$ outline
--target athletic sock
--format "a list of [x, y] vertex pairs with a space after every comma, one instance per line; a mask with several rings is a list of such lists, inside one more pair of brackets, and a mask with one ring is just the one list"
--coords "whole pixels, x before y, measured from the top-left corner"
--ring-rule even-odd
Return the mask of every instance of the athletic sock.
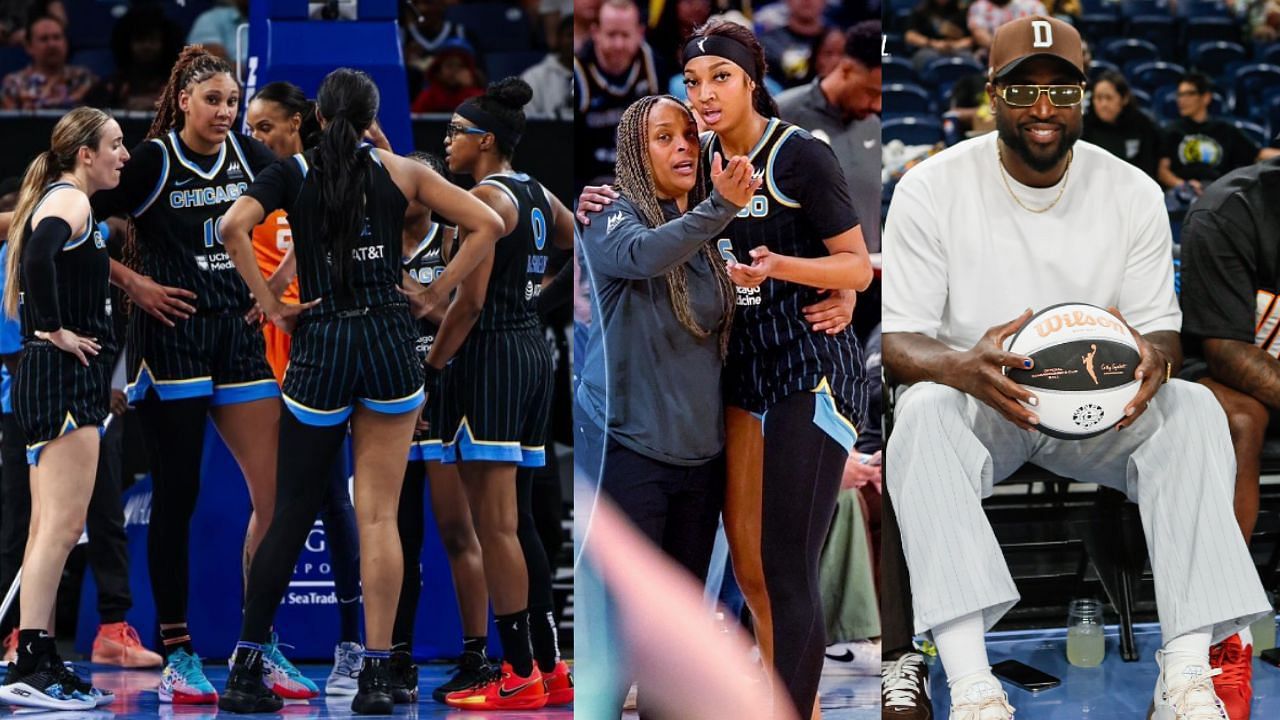
[[54, 638], [43, 629], [19, 629], [16, 665], [18, 674], [25, 676], [35, 671], [39, 665], [41, 659], [55, 651]]
[[487, 637], [464, 637], [463, 648], [463, 653], [478, 653], [487, 663]]
[[180, 649], [184, 650], [191, 655], [195, 654], [188, 628], [185, 624], [160, 629], [161, 644], [161, 651], [167, 661], [170, 655]]
[[953, 685], [962, 678], [981, 672], [989, 673], [990, 667], [985, 645], [983, 616], [981, 612], [976, 612], [939, 625], [932, 629], [932, 636], [938, 651], [939, 658], [947, 675], [949, 684]]
[[558, 638], [554, 615], [551, 609], [531, 607], [529, 611], [530, 634], [533, 654], [540, 670], [544, 673], [550, 673], [554, 670], [559, 660]]
[[256, 669], [261, 669], [262, 665], [263, 648], [260, 644], [242, 641], [237, 643], [232, 659], [233, 664], [251, 670]]
[[528, 610], [523, 610], [512, 614], [496, 616], [496, 619], [505, 658], [519, 676], [526, 677], [531, 675], [533, 668], [533, 662], [530, 644], [528, 621]]

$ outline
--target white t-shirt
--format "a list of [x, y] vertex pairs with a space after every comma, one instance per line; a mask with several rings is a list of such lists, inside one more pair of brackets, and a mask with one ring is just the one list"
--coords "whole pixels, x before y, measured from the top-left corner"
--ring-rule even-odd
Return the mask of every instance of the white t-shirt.
[[561, 64], [554, 53], [548, 55], [540, 62], [524, 71], [520, 77], [533, 88], [533, 98], [524, 109], [526, 116], [534, 118], [573, 120], [573, 70]]
[[[1173, 288], [1171, 228], [1159, 186], [1139, 169], [1092, 144], [1077, 141], [1061, 201], [1049, 211], [1037, 215], [1016, 204], [1001, 178], [996, 146], [997, 132], [959, 143], [909, 170], [895, 189], [883, 237], [883, 333], [908, 332], [934, 337], [955, 349], [970, 349], [990, 327], [1012, 321], [1029, 307], [1037, 311], [1054, 304], [1072, 301], [1118, 307], [1128, 322], [1141, 333], [1181, 329], [1181, 315]], [[1009, 186], [1028, 207], [1041, 208], [1051, 204], [1063, 185], [1032, 189], [1007, 176]]]

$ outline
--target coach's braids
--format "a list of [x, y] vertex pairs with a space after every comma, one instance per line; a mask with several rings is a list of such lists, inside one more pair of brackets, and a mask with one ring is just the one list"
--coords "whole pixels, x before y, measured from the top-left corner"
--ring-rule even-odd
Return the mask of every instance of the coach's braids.
[[[618, 192], [636, 207], [648, 227], [658, 227], [666, 222], [659, 203], [652, 166], [647, 147], [649, 115], [658, 102], [667, 101], [677, 104], [686, 113], [691, 126], [695, 124], [695, 119], [685, 106], [671, 96], [646, 96], [629, 106], [620, 120], [617, 133], [616, 185]], [[702, 250], [715, 274], [724, 313], [719, 326], [721, 358], [727, 357], [731, 324], [736, 302], [736, 290], [714, 243], [703, 244]], [[665, 274], [670, 299], [680, 324], [697, 338], [707, 338], [713, 330], [701, 327], [693, 315], [688, 290], [687, 276], [684, 264], [679, 264]], [[688, 196], [688, 208], [700, 202], [708, 195], [700, 172], [695, 186]]]
[[81, 107], [70, 111], [60, 119], [53, 129], [50, 148], [38, 155], [28, 166], [22, 184], [9, 231], [9, 252], [4, 270], [6, 281], [3, 302], [5, 311], [13, 318], [17, 315], [20, 288], [19, 267], [25, 239], [25, 228], [47, 186], [63, 173], [74, 170], [79, 148], [86, 147], [96, 150], [101, 140], [103, 127], [112, 118], [104, 112], [95, 108]]

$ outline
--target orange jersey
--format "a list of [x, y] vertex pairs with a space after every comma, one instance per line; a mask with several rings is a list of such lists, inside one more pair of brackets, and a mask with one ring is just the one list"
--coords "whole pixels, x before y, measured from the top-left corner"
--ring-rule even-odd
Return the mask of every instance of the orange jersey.
[[[284, 210], [276, 210], [251, 231], [255, 255], [260, 269], [266, 274], [275, 273], [292, 243], [291, 232]], [[268, 363], [272, 368], [278, 382], [282, 382], [289, 355], [290, 337], [270, 322], [266, 322], [263, 326]], [[285, 302], [296, 303], [300, 301], [296, 277], [286, 289], [282, 297]]]

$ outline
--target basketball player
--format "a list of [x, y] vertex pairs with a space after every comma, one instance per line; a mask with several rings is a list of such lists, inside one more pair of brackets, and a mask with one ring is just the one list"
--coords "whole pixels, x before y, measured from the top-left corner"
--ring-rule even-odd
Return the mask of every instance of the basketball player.
[[[1225, 717], [1209, 665], [1209, 643], [1230, 636], [1270, 609], [1231, 514], [1232, 446], [1223, 413], [1207, 388], [1168, 378], [1180, 362], [1180, 314], [1173, 290], [1170, 227], [1159, 187], [1141, 171], [1095, 146], [1080, 142], [1085, 73], [1078, 31], [1060, 20], [1033, 16], [1010, 22], [997, 30], [990, 50], [989, 93], [999, 132], [959, 143], [909, 171], [895, 190], [885, 234], [884, 361], [887, 372], [910, 386], [900, 398], [885, 465], [911, 579], [916, 632], [931, 632], [950, 685], [951, 715], [1004, 720], [1015, 712], [989, 667], [983, 636], [1019, 598], [981, 505], [981, 498], [1026, 461], [1061, 475], [1117, 488], [1138, 503], [1146, 530], [1164, 645], [1155, 655], [1159, 671], [1152, 700], [1156, 718]], [[1004, 367], [1031, 367], [1031, 359], [1002, 351], [1001, 343], [1029, 318], [1031, 310], [1069, 301], [1115, 307], [1131, 325], [1142, 357], [1135, 374], [1142, 386], [1116, 430], [1086, 440], [1058, 440], [1036, 433], [1035, 395], [1003, 376]]]
[[[390, 661], [393, 697], [399, 703], [417, 703], [419, 671], [412, 658], [414, 626], [421, 588], [420, 554], [424, 535], [424, 491], [429, 484], [431, 504], [452, 574], [463, 629], [463, 650], [454, 676], [431, 693], [438, 703], [450, 692], [472, 686], [486, 679], [489, 667], [486, 650], [488, 623], [488, 598], [481, 552], [457, 466], [442, 463], [442, 439], [440, 413], [440, 392], [427, 399], [415, 432], [401, 494], [398, 522], [405, 568], [394, 626]], [[458, 238], [456, 228], [433, 221], [431, 208], [411, 199], [407, 210], [402, 238], [403, 268], [408, 277], [405, 286], [431, 286], [454, 254]], [[419, 318], [416, 350], [424, 362], [435, 338], [441, 316]], [[432, 155], [416, 152], [406, 157], [421, 163], [443, 177], [448, 177], [443, 161]]]
[[82, 532], [96, 474], [101, 426], [109, 414], [110, 376], [115, 357], [109, 295], [110, 260], [89, 204], [90, 195], [120, 183], [121, 169], [129, 158], [118, 123], [100, 110], [81, 107], [64, 115], [54, 128], [50, 149], [39, 154], [27, 169], [14, 214], [5, 278], [4, 310], [11, 316], [21, 311], [24, 351], [15, 376], [12, 394], [15, 414], [26, 438], [31, 487], [30, 533], [23, 562], [18, 652], [0, 688], [0, 702], [50, 710], [82, 710], [111, 702], [114, 696], [91, 687], [63, 665], [51, 633], [57, 590], [65, 561]]
[[[339, 641], [334, 652], [334, 666], [325, 684], [326, 695], [354, 695], [357, 690], [356, 680], [363, 658], [360, 630], [359, 546], [344, 464], [340, 460], [330, 469], [330, 492], [320, 513], [332, 562], [340, 623]], [[280, 159], [289, 158], [316, 144], [320, 129], [314, 113], [314, 104], [307, 100], [299, 87], [286, 82], [273, 82], [261, 88], [247, 107], [246, 116], [251, 136], [263, 143]], [[285, 302], [298, 303], [296, 264], [292, 251], [291, 232], [285, 212], [278, 209], [253, 230], [254, 249], [260, 269], [269, 276], [273, 292]], [[267, 358], [278, 383], [282, 383], [288, 360], [289, 336], [269, 321], [262, 326]], [[302, 675], [296, 678], [278, 674], [269, 680], [274, 692], [284, 698], [314, 697], [317, 692], [314, 684]]]
[[[448, 705], [474, 710], [535, 709], [572, 691], [567, 667], [552, 652], [540, 652], [536, 666], [530, 648], [529, 606], [531, 581], [523, 553], [538, 551], [518, 539], [517, 467], [539, 467], [545, 463], [545, 440], [550, 416], [551, 358], [532, 299], [540, 292], [548, 255], [543, 253], [549, 240], [564, 250], [572, 246], [572, 219], [563, 205], [531, 177], [514, 171], [510, 160], [526, 126], [522, 108], [533, 97], [529, 85], [514, 77], [491, 84], [485, 94], [456, 108], [446, 139], [446, 159], [450, 170], [477, 178], [473, 194], [503, 218], [503, 236], [474, 271], [466, 275], [443, 320], [427, 358], [428, 394], [435, 391], [434, 375], [439, 374], [444, 462], [457, 462], [483, 552], [486, 578], [506, 660], [487, 683], [446, 695]], [[467, 237], [460, 252], [483, 250], [473, 237]]]
[[[358, 714], [389, 714], [393, 706], [388, 665], [395, 606], [404, 570], [396, 523], [397, 506], [411, 438], [423, 398], [421, 363], [415, 351], [417, 333], [400, 290], [402, 229], [408, 197], [430, 205], [455, 218], [477, 243], [493, 243], [500, 231], [500, 221], [489, 209], [420, 164], [359, 142], [378, 112], [378, 89], [365, 73], [340, 68], [329, 74], [319, 88], [316, 110], [323, 132], [317, 148], [270, 167], [229, 209], [220, 228], [229, 256], [268, 318], [294, 336], [282, 392], [289, 411], [281, 420], [280, 452], [291, 461], [279, 467], [279, 498], [271, 526], [250, 568], [242, 630], [220, 709], [240, 713], [278, 710], [283, 702], [261, 683], [264, 643], [269, 639], [271, 620], [287, 589], [292, 569], [328, 490], [313, 481], [330, 467], [350, 425], [355, 463], [357, 522], [359, 526], [367, 647], [351, 709]], [[288, 213], [297, 261], [301, 304], [285, 304], [273, 295], [254, 258], [249, 232], [271, 212], [283, 208]]]
[[867, 403], [865, 369], [857, 339], [847, 325], [826, 325], [827, 332], [811, 333], [802, 308], [818, 300], [819, 288], [862, 290], [871, 282], [872, 272], [862, 235], [838, 162], [829, 147], [803, 130], [777, 119], [777, 109], [764, 86], [765, 62], [762, 48], [749, 29], [714, 19], [696, 31], [684, 47], [684, 79], [693, 108], [711, 131], [703, 143], [701, 170], [706, 175], [713, 155], [743, 155], [759, 163], [765, 186], [728, 227], [720, 248], [739, 292], [725, 375], [727, 480], [724, 519], [736, 577], [751, 608], [763, 657], [772, 662], [801, 718], [812, 716], [822, 669], [825, 644], [819, 582], [819, 558], [835, 507], [845, 464]]
[[[128, 215], [132, 239], [125, 248], [146, 275], [191, 293], [192, 311], [175, 322], [140, 313], [131, 314], [129, 346], [132, 381], [126, 391], [143, 424], [152, 465], [153, 509], [148, 536], [148, 559], [166, 665], [159, 690], [160, 702], [211, 704], [217, 697], [193, 648], [186, 618], [189, 585], [190, 523], [198, 495], [206, 418], [210, 417], [246, 478], [253, 510], [246, 530], [245, 569], [270, 519], [275, 496], [276, 444], [270, 441], [279, 422], [279, 391], [264, 355], [262, 334], [243, 318], [253, 302], [223, 250], [216, 231], [223, 212], [276, 157], [263, 144], [231, 130], [241, 93], [231, 65], [198, 46], [187, 46], [174, 65], [147, 139], [134, 149], [117, 188], [93, 197], [98, 216]], [[288, 682], [304, 696], [316, 691], [283, 656], [273, 640], [268, 650], [270, 682]]]

